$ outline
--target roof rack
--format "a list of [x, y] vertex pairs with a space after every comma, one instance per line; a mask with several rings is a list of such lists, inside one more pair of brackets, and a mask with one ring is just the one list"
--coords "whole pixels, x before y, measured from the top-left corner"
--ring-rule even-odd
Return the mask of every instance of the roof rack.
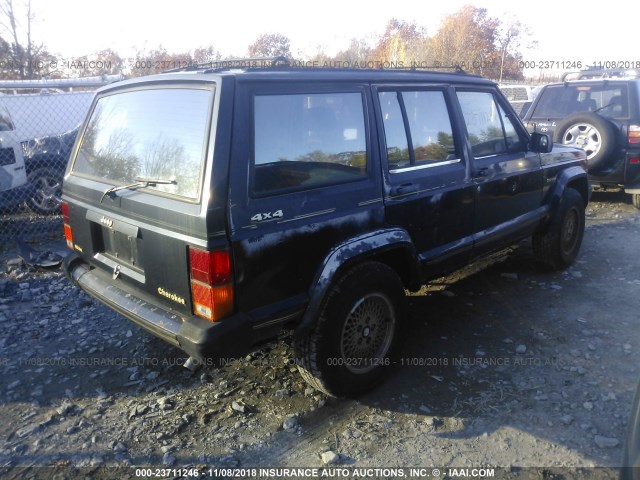
[[599, 79], [616, 78], [636, 78], [640, 77], [640, 69], [633, 68], [627, 69], [611, 69], [590, 68], [583, 70], [566, 72], [562, 74], [560, 81], [565, 82], [573, 80]]
[[275, 56], [273, 57], [259, 57], [235, 58], [201, 63], [172, 69], [161, 72], [164, 73], [184, 72], [202, 70], [209, 72], [220, 71], [238, 68], [265, 68], [286, 67], [290, 66], [289, 60], [283, 56]]
[[[304, 70], [323, 69], [323, 68], [335, 70], [337, 68], [330, 66], [314, 65], [311, 66], [306, 62], [291, 61], [283, 56], [277, 56], [273, 57], [261, 57], [235, 58], [196, 64], [172, 69], [161, 72], [164, 73], [173, 73], [178, 72], [201, 71], [204, 73], [212, 73], [236, 69], [247, 69], [292, 68]], [[452, 71], [456, 74], [468, 74], [459, 64], [449, 65], [426, 65], [416, 62], [412, 62], [406, 66], [386, 66], [386, 62], [370, 61], [362, 64], [371, 64], [371, 67], [350, 67], [356, 69], [364, 69], [368, 68], [377, 70], [422, 71], [447, 70]], [[349, 64], [340, 68], [349, 69]]]
[[[457, 74], [468, 74], [461, 66], [457, 64], [451, 65], [421, 65], [411, 64], [408, 70], [427, 70], [431, 71], [436, 70], [453, 70]], [[401, 70], [407, 70], [402, 68]]]

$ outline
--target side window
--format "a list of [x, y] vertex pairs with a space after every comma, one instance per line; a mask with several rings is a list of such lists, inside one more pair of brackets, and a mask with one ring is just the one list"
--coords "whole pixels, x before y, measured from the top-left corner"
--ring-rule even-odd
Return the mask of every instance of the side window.
[[303, 189], [365, 178], [367, 174], [366, 132], [365, 127], [362, 94], [355, 93], [332, 93], [269, 95], [255, 95], [254, 100], [254, 145], [253, 192], [259, 195], [281, 190]]
[[416, 164], [421, 164], [427, 162], [437, 162], [449, 159], [449, 155], [455, 159], [455, 151], [451, 124], [443, 92], [439, 91], [420, 91], [418, 92], [403, 92], [403, 97], [408, 118]]
[[400, 92], [380, 92], [379, 96], [383, 119], [389, 168], [393, 170], [410, 166], [410, 160], [408, 144], [404, 121], [399, 101]]
[[473, 154], [477, 157], [487, 156], [524, 150], [525, 142], [520, 137], [510, 117], [496, 102], [492, 92], [457, 92], [465, 121]]
[[433, 164], [456, 158], [452, 127], [443, 91], [434, 90], [432, 91], [386, 91], [378, 93], [380, 102], [386, 141], [389, 170], [393, 172], [409, 167]]
[[522, 139], [513, 123], [513, 119], [511, 115], [504, 111], [502, 107], [499, 104], [498, 107], [503, 124], [506, 141], [507, 150], [511, 152], [518, 151], [526, 150], [526, 142]]

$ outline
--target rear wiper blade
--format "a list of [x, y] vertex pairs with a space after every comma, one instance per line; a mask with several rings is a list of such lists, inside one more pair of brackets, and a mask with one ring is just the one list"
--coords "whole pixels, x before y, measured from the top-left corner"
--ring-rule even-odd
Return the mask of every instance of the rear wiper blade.
[[120, 186], [115, 186], [111, 187], [104, 191], [100, 200], [100, 204], [104, 200], [105, 196], [110, 196], [112, 199], [115, 195], [115, 192], [122, 190], [128, 189], [132, 189], [151, 186], [162, 185], [177, 185], [177, 181], [174, 179], [159, 179], [136, 177], [136, 182], [131, 184]]

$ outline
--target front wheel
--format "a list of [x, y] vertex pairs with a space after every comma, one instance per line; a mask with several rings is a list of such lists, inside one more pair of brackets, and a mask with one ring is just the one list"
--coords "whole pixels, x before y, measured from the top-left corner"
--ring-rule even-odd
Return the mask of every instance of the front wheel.
[[356, 396], [370, 389], [382, 381], [392, 367], [395, 348], [405, 301], [404, 288], [396, 273], [386, 265], [376, 262], [367, 262], [354, 267], [341, 276], [327, 295], [314, 328], [310, 333], [294, 342], [299, 371], [305, 380], [315, 388], [335, 397]]
[[585, 224], [585, 205], [581, 195], [574, 188], [566, 188], [554, 213], [546, 229], [533, 235], [533, 245], [534, 253], [538, 262], [550, 270], [561, 270], [570, 266], [577, 256], [583, 239]]

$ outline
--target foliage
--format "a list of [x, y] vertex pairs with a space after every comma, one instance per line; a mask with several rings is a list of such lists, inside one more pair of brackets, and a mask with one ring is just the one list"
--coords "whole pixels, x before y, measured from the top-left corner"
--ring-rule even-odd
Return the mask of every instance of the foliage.
[[0, 78], [11, 79], [34, 79], [50, 73], [47, 67], [54, 58], [47, 50], [43, 44], [38, 44], [33, 41], [31, 28], [34, 17], [31, 8], [31, 1], [26, 2], [24, 20], [16, 10], [13, 0], [1, 0], [0, 5], [0, 27], [3, 36], [0, 40], [0, 59], [5, 67], [0, 72]]
[[284, 56], [291, 59], [290, 40], [281, 34], [276, 33], [274, 34], [263, 34], [258, 37], [255, 42], [248, 47], [248, 51], [249, 57], [269, 57]]
[[[518, 20], [509, 18], [499, 19], [489, 15], [487, 9], [467, 5], [443, 19], [437, 31], [431, 35], [419, 24], [393, 18], [388, 21], [383, 33], [373, 38], [352, 38], [347, 46], [334, 55], [329, 55], [320, 47], [312, 54], [300, 60], [301, 64], [307, 62], [320, 66], [342, 66], [382, 68], [396, 67], [415, 68], [458, 65], [466, 71], [498, 80], [521, 80], [523, 76], [521, 63], [522, 49], [534, 46], [529, 29]], [[31, 28], [32, 21], [31, 2], [27, 0], [26, 12], [19, 15], [14, 8], [14, 0], [0, 0], [0, 61], [12, 67], [0, 71], [0, 78], [15, 79], [41, 78], [47, 76], [78, 77], [121, 73], [130, 77], [149, 75], [172, 69], [188, 67], [195, 64], [209, 64], [223, 59], [222, 54], [213, 45], [197, 47], [193, 51], [177, 53], [171, 52], [161, 45], [150, 50], [140, 50], [131, 58], [124, 58], [116, 51], [108, 49], [73, 59], [58, 59], [58, 71], [51, 71], [40, 67], [55, 63], [56, 58], [49, 53], [44, 45], [33, 42]], [[290, 38], [278, 33], [263, 33], [247, 49], [249, 57], [268, 57], [283, 56], [292, 59]]]

